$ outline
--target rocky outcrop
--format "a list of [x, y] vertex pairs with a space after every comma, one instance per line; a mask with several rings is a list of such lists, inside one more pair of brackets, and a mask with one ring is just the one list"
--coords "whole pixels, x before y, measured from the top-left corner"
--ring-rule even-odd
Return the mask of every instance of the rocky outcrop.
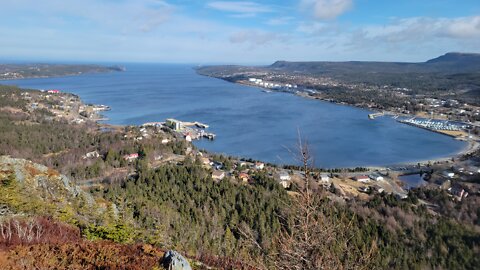
[[170, 270], [190, 270], [192, 269], [188, 261], [181, 255], [177, 252], [172, 250], [168, 250], [164, 255], [163, 260], [162, 258], [162, 263], [165, 269]]
[[[89, 208], [101, 211], [101, 209], [90, 194], [84, 191], [71, 182], [69, 178], [48, 167], [24, 159], [14, 158], [7, 156], [0, 156], [0, 183], [8, 179], [16, 182], [17, 190], [22, 194], [12, 191], [9, 193], [15, 193], [23, 201], [22, 197], [28, 197], [28, 199], [35, 199], [51, 205], [56, 205], [58, 209], [62, 209], [66, 206], [71, 206], [74, 201], [82, 200]], [[0, 206], [6, 207], [2, 204], [0, 199]], [[8, 194], [13, 196], [14, 194]]]

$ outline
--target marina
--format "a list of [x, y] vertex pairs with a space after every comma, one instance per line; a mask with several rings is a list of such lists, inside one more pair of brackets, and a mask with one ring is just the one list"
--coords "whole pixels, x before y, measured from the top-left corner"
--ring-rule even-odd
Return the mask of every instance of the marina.
[[424, 128], [429, 130], [438, 131], [444, 130], [445, 131], [461, 131], [465, 130], [471, 127], [467, 124], [463, 123], [459, 123], [447, 121], [438, 120], [426, 119], [420, 119], [410, 118], [412, 119], [400, 120], [399, 121], [399, 122], [407, 124], [418, 127]]

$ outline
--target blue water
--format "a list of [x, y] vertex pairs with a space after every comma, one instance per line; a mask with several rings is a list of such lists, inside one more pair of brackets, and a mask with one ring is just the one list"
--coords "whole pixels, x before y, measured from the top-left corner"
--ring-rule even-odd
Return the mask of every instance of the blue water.
[[0, 82], [4, 84], [12, 84], [27, 88], [43, 89], [56, 88], [80, 95], [85, 102], [108, 105], [113, 109], [105, 114], [111, 124], [132, 124], [136, 125], [152, 121], [162, 121], [167, 118], [175, 118], [186, 121], [200, 121], [210, 125], [209, 130], [217, 134], [216, 141], [203, 140], [194, 143], [200, 148], [219, 153], [252, 158], [280, 164], [296, 163], [290, 152], [294, 150], [299, 130], [311, 147], [317, 167], [332, 167], [385, 165], [450, 156], [460, 151], [466, 144], [449, 137], [399, 123], [389, 117], [381, 117], [370, 121], [367, 116], [369, 111], [348, 106], [344, 106], [302, 98], [294, 95], [282, 93], [264, 93], [260, 89], [233, 84], [217, 79], [197, 75], [190, 65], [166, 65], [141, 64], [127, 65], [127, 72], [120, 72], [56, 78], [32, 79]]

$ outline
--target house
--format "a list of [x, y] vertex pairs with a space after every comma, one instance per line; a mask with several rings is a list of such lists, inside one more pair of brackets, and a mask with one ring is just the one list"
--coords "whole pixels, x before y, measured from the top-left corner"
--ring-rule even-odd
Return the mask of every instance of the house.
[[185, 140], [188, 142], [191, 142], [192, 141], [192, 137], [188, 134], [185, 136]]
[[128, 154], [123, 156], [124, 160], [125, 160], [130, 162], [135, 160], [138, 159], [139, 155], [138, 153], [134, 153], [132, 154]]
[[225, 172], [223, 171], [213, 171], [212, 175], [212, 179], [215, 180], [222, 180], [225, 176]]
[[255, 165], [255, 169], [260, 170], [264, 169], [265, 165], [264, 163], [260, 162], [256, 162]]
[[370, 191], [370, 187], [366, 186], [361, 186], [363, 187], [358, 187], [358, 189], [360, 192], [367, 193]]
[[364, 175], [359, 175], [361, 176], [355, 176], [354, 179], [355, 180], [359, 182], [366, 183], [370, 182], [370, 178], [368, 176]]
[[279, 184], [285, 189], [287, 189], [291, 187], [291, 181], [289, 180], [283, 180], [279, 181]]
[[379, 175], [381, 174], [375, 173], [373, 173], [369, 175], [369, 178], [375, 181], [382, 181], [384, 180], [383, 176]]
[[167, 139], [162, 139], [161, 143], [164, 144], [168, 144], [169, 142], [169, 140]]
[[449, 178], [453, 178], [455, 175], [455, 173], [451, 171], [444, 171], [442, 174], [443, 176]]
[[460, 200], [463, 198], [466, 198], [468, 196], [468, 192], [467, 192], [462, 188], [458, 186], [453, 186], [455, 187], [450, 187], [448, 190], [449, 193], [455, 196]]
[[243, 161], [240, 161], [238, 164], [239, 167], [243, 167], [241, 166], [246, 167], [247, 165], [247, 163]]
[[92, 158], [98, 158], [100, 156], [98, 152], [97, 151], [94, 151], [86, 153], [83, 157], [83, 159]]
[[291, 176], [287, 173], [289, 172], [283, 171], [282, 171], [278, 173], [278, 177], [280, 181], [289, 181], [291, 180]]
[[203, 165], [207, 165], [210, 166], [210, 162], [211, 162], [209, 158], [207, 157], [201, 157], [200, 160]]
[[60, 91], [56, 89], [51, 89], [53, 90], [48, 90], [47, 93], [56, 94], [60, 93]]
[[328, 174], [324, 173], [320, 174], [320, 183], [328, 183], [330, 182], [330, 178]]
[[246, 183], [250, 180], [250, 176], [246, 173], [243, 173], [243, 172], [239, 174], [238, 177], [240, 181], [241, 179], [241, 181]]

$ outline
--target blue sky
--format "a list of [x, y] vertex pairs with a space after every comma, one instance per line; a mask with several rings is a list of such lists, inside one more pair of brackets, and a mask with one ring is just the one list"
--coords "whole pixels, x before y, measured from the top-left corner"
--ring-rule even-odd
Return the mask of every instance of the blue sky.
[[43, 61], [126, 62], [225, 63], [243, 63], [264, 64], [279, 60], [298, 60], [302, 61], [323, 60], [333, 61], [354, 60], [399, 61], [423, 61], [451, 51], [480, 52], [480, 0], [474, 0], [267, 0], [262, 1], [154, 0], [3, 0], [0, 12], [0, 59], [7, 61]]

